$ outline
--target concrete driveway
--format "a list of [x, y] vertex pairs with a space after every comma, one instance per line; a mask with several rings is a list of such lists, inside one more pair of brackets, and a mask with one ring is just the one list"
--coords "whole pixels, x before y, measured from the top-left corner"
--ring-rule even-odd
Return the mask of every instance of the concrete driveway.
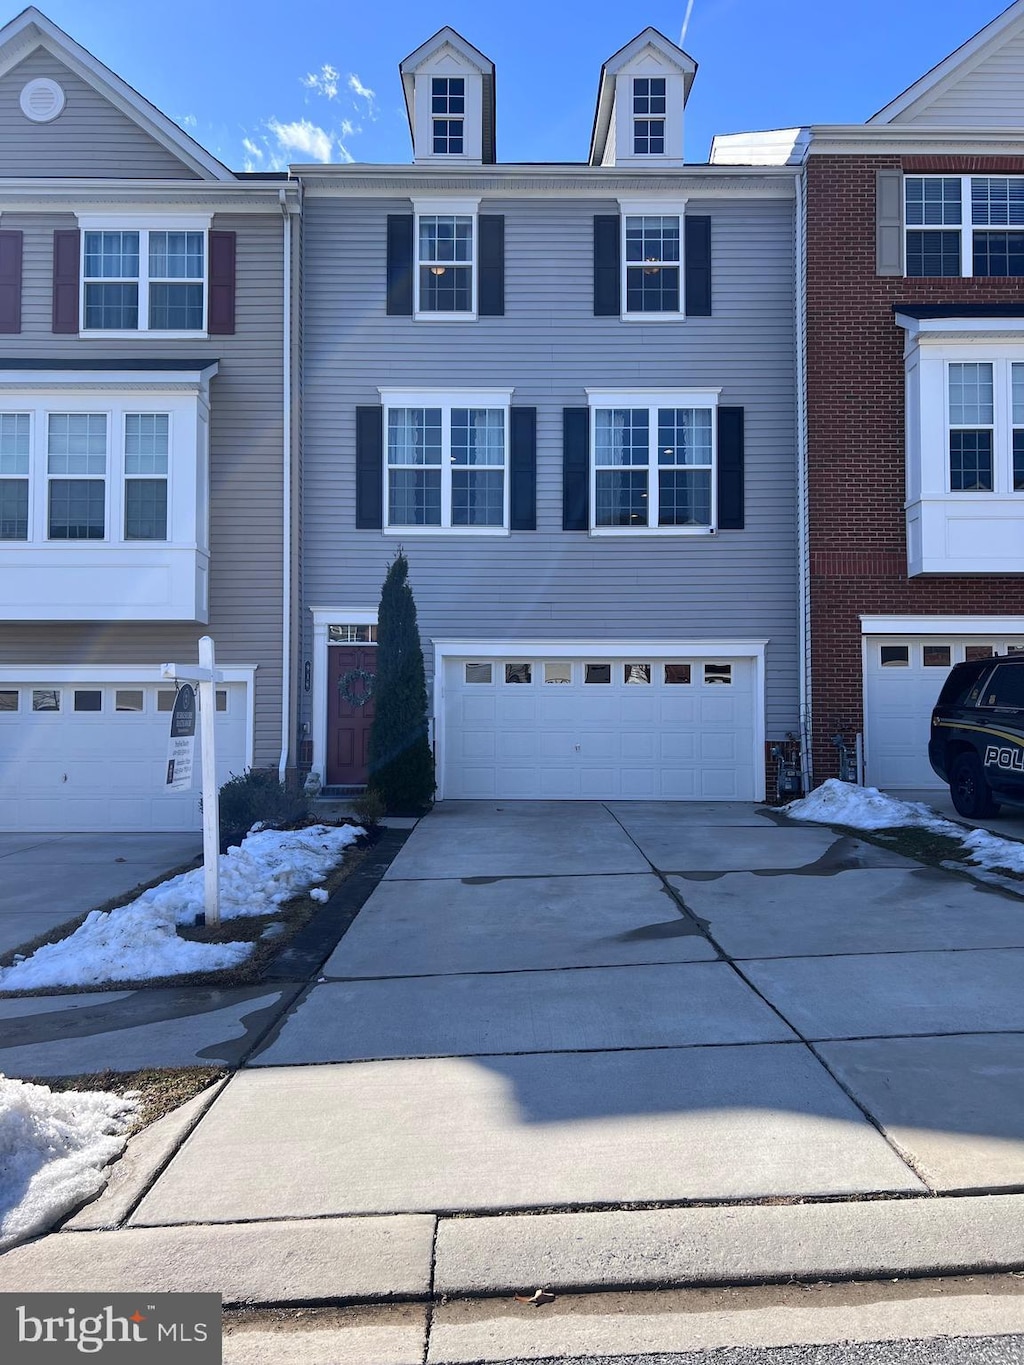
[[325, 968], [231, 1083], [133, 1215], [133, 1225], [361, 1214], [502, 1210], [652, 1201], [729, 1200], [982, 1190], [1024, 1183], [1024, 903], [824, 828], [793, 825], [751, 805], [445, 803], [421, 822]]
[[202, 838], [198, 833], [121, 833], [25, 834], [0, 833], [0, 954], [15, 949], [71, 919], [191, 861], [202, 852]]

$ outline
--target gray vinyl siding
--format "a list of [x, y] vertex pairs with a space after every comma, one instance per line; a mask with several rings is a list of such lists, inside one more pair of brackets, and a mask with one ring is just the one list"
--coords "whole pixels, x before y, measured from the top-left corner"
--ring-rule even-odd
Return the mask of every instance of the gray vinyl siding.
[[281, 729], [282, 547], [283, 434], [282, 422], [282, 224], [279, 212], [272, 215], [215, 215], [213, 227], [237, 232], [236, 335], [193, 340], [150, 340], [142, 335], [113, 340], [54, 335], [51, 329], [52, 234], [55, 228], [76, 226], [72, 215], [4, 214], [3, 226], [24, 232], [23, 332], [0, 338], [0, 368], [4, 358], [116, 358], [137, 356], [219, 360], [219, 370], [210, 387], [210, 623], [0, 623], [0, 655], [7, 664], [60, 664], [91, 659], [104, 664], [149, 664], [196, 659], [196, 642], [203, 633], [213, 636], [221, 664], [257, 665], [255, 752], [256, 765], [278, 765]]
[[[481, 212], [506, 215], [506, 316], [467, 323], [420, 322], [385, 315], [385, 215], [410, 211], [410, 202], [308, 196], [304, 210], [304, 603], [375, 607], [386, 566], [400, 542], [407, 552], [423, 638], [659, 641], [768, 639], [768, 735], [781, 735], [797, 722], [797, 602], [792, 202], [780, 200], [691, 200], [689, 209], [712, 217], [713, 316], [676, 323], [636, 323], [592, 316], [592, 224], [594, 214], [618, 212], [615, 200], [483, 200]], [[721, 405], [742, 405], [746, 416], [746, 529], [705, 537], [595, 537], [561, 530], [562, 408], [587, 405], [586, 387], [721, 387]], [[354, 427], [356, 405], [379, 402], [377, 386], [514, 387], [513, 403], [538, 407], [538, 530], [500, 537], [393, 535], [355, 530]]]
[[987, 58], [935, 95], [925, 96], [920, 108], [912, 107], [892, 120], [895, 125], [1018, 128], [1024, 125], [1024, 88], [1021, 81], [1021, 72], [1024, 67], [1024, 34], [1018, 34], [1004, 42]]
[[[197, 174], [118, 109], [90, 85], [43, 48], [39, 48], [0, 78], [0, 177], [89, 177], [197, 179]], [[34, 123], [23, 114], [18, 100], [27, 81], [42, 77], [54, 78], [65, 91], [66, 105], [61, 114], [50, 123]]]

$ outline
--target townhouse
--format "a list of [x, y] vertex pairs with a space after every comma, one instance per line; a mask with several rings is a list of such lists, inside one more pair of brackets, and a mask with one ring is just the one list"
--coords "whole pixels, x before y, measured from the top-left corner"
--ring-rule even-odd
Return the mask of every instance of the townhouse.
[[794, 167], [686, 166], [682, 123], [697, 64], [659, 32], [647, 28], [603, 65], [588, 159], [575, 163], [518, 166], [497, 160], [494, 63], [447, 27], [400, 63], [413, 149], [412, 165], [293, 166], [303, 191], [303, 656], [308, 662], [299, 717], [312, 763], [330, 789], [365, 783], [378, 595], [388, 562], [400, 546], [408, 556], [428, 667], [439, 798], [763, 799], [776, 770], [770, 749], [798, 729], [797, 461], [795, 344]]
[[197, 829], [199, 794], [162, 791], [174, 684], [163, 676], [160, 664], [196, 662], [198, 636], [213, 635], [224, 677], [216, 692], [219, 767], [222, 778], [248, 767], [289, 763], [294, 614], [287, 585], [295, 579], [290, 305], [298, 192], [286, 179], [235, 175], [38, 11], [29, 8], [0, 31], [0, 828], [6, 830]]
[[[931, 708], [952, 663], [1024, 649], [1024, 115], [1024, 3], [1018, 1], [863, 125], [823, 126], [716, 139], [711, 160], [717, 165], [791, 164], [802, 169], [800, 238], [807, 269], [798, 318], [804, 379], [803, 606], [810, 645], [804, 682], [814, 779], [840, 773], [837, 736], [860, 763], [850, 768], [871, 785], [898, 790], [938, 788], [927, 757]], [[989, 701], [995, 711], [1018, 700], [996, 689]]]

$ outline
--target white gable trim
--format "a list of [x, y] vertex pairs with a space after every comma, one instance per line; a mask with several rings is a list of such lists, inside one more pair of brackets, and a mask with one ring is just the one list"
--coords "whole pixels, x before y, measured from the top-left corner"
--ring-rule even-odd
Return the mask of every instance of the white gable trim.
[[1024, 0], [1016, 0], [1013, 4], [891, 102], [868, 119], [867, 124], [886, 124], [892, 122], [913, 108], [918, 113], [932, 103], [957, 81], [977, 66], [1016, 30], [1024, 30]]
[[0, 76], [4, 75], [38, 48], [42, 47], [95, 89], [124, 115], [205, 180], [230, 181], [235, 179], [232, 172], [106, 66], [34, 8], [29, 8], [0, 31]]

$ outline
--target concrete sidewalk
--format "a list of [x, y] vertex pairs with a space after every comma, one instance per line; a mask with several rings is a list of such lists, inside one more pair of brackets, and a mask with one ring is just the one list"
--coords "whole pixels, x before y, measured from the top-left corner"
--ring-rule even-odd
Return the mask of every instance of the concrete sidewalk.
[[97, 1217], [0, 1257], [0, 1288], [213, 1288], [232, 1302], [284, 1303], [504, 1293], [545, 1284], [557, 1290], [930, 1273], [1024, 1267], [1024, 901], [821, 827], [789, 825], [775, 813], [740, 805], [445, 803], [419, 824], [335, 952], [191, 1128], [171, 1134], [145, 1178]]

